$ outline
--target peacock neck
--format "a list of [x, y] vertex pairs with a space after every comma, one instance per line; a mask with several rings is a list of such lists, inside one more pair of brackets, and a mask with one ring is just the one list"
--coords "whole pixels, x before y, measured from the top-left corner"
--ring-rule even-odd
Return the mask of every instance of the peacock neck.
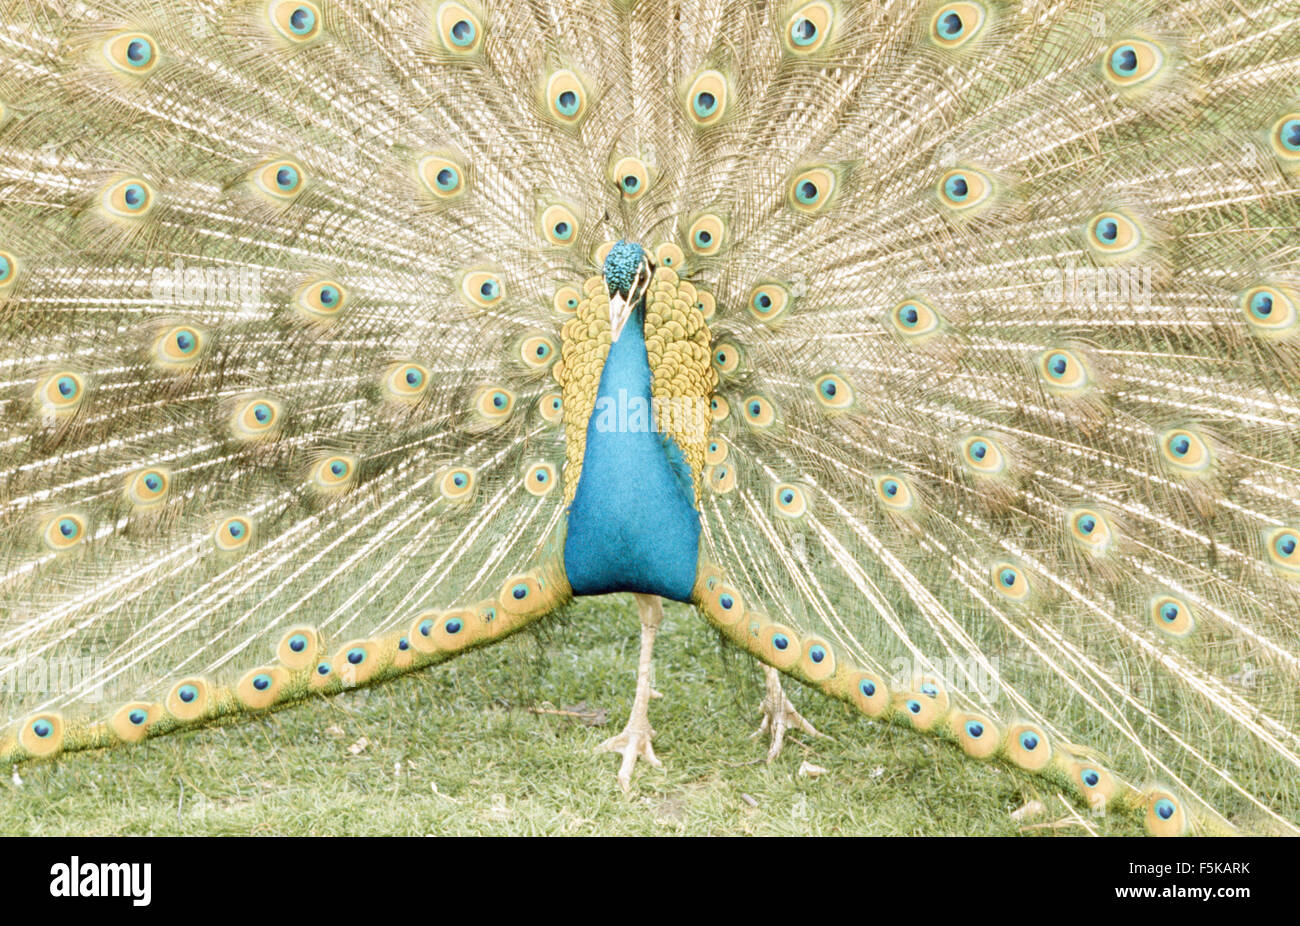
[[595, 408], [589, 421], [581, 477], [569, 512], [564, 561], [571, 587], [578, 596], [631, 590], [688, 602], [695, 582], [700, 527], [689, 470], [679, 449], [670, 438], [656, 430], [652, 405], [652, 377], [644, 334], [644, 304], [640, 304], [618, 339], [612, 343], [601, 375]]

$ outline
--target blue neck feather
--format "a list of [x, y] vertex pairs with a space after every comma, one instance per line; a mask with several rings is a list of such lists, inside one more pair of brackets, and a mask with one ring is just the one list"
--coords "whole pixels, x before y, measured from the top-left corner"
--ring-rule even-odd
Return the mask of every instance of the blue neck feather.
[[596, 406], [588, 424], [583, 466], [575, 498], [569, 510], [564, 555], [566, 574], [576, 596], [626, 591], [650, 594], [688, 602], [695, 582], [700, 528], [690, 471], [679, 448], [671, 438], [655, 430], [651, 406], [651, 377], [644, 337], [642, 303], [612, 346], [601, 375]]

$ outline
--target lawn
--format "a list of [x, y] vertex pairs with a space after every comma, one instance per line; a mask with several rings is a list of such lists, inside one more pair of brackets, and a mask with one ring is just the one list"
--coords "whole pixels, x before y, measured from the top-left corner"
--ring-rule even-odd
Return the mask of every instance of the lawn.
[[[846, 707], [791, 682], [790, 697], [830, 740], [795, 735], [773, 765], [764, 763], [765, 742], [750, 739], [762, 693], [762, 673], [749, 658], [727, 648], [687, 607], [669, 605], [657, 647], [657, 687], [665, 696], [650, 706], [662, 771], [638, 763], [629, 796], [614, 782], [618, 756], [594, 753], [595, 744], [621, 729], [633, 696], [638, 626], [630, 597], [585, 600], [542, 630], [387, 685], [317, 701], [255, 720], [156, 739], [140, 747], [74, 755], [53, 762], [16, 767], [0, 802], [0, 833], [84, 835], [145, 834], [227, 835], [423, 834], [763, 835], [1032, 835], [1141, 834], [1140, 822], [1127, 817], [1093, 818], [1046, 784], [1001, 765], [967, 760], [956, 747], [891, 725], [868, 722]], [[1039, 815], [1014, 819], [1012, 812], [1035, 800], [1044, 806]], [[798, 772], [805, 761], [826, 770], [815, 777]]]

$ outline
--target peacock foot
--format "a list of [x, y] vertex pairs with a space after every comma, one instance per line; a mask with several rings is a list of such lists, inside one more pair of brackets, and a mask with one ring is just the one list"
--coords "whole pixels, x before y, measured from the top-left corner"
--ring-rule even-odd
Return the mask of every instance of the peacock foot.
[[625, 793], [630, 789], [632, 771], [638, 757], [656, 768], [662, 768], [663, 764], [656, 756], [651, 742], [656, 733], [649, 725], [647, 716], [636, 717], [635, 712], [622, 732], [604, 741], [596, 747], [597, 751], [618, 752], [624, 757], [616, 777], [620, 786]]
[[766, 733], [770, 734], [771, 742], [766, 761], [770, 763], [780, 755], [787, 730], [799, 730], [813, 736], [821, 737], [825, 736], [800, 714], [784, 692], [778, 671], [770, 666], [764, 666], [766, 687], [766, 693], [760, 707], [762, 718], [759, 728], [750, 736], [754, 738]]

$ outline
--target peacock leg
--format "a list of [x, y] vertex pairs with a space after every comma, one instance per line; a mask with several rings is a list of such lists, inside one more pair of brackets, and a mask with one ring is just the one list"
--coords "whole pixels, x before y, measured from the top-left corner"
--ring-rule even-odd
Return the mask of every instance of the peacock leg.
[[771, 743], [767, 757], [768, 764], [776, 759], [783, 747], [785, 734], [788, 729], [797, 729], [814, 736], [824, 736], [798, 712], [784, 692], [778, 670], [770, 666], [764, 665], [766, 693], [760, 707], [763, 721], [751, 737], [757, 737], [766, 732], [771, 736]]
[[657, 768], [662, 768], [662, 763], [654, 754], [651, 742], [656, 732], [649, 726], [648, 707], [651, 698], [660, 696], [651, 688], [651, 677], [654, 639], [663, 617], [662, 600], [657, 596], [635, 594], [641, 625], [641, 637], [635, 698], [628, 721], [621, 733], [606, 740], [597, 747], [597, 751], [621, 752], [623, 759], [616, 779], [625, 793], [630, 789], [631, 772], [638, 757]]

